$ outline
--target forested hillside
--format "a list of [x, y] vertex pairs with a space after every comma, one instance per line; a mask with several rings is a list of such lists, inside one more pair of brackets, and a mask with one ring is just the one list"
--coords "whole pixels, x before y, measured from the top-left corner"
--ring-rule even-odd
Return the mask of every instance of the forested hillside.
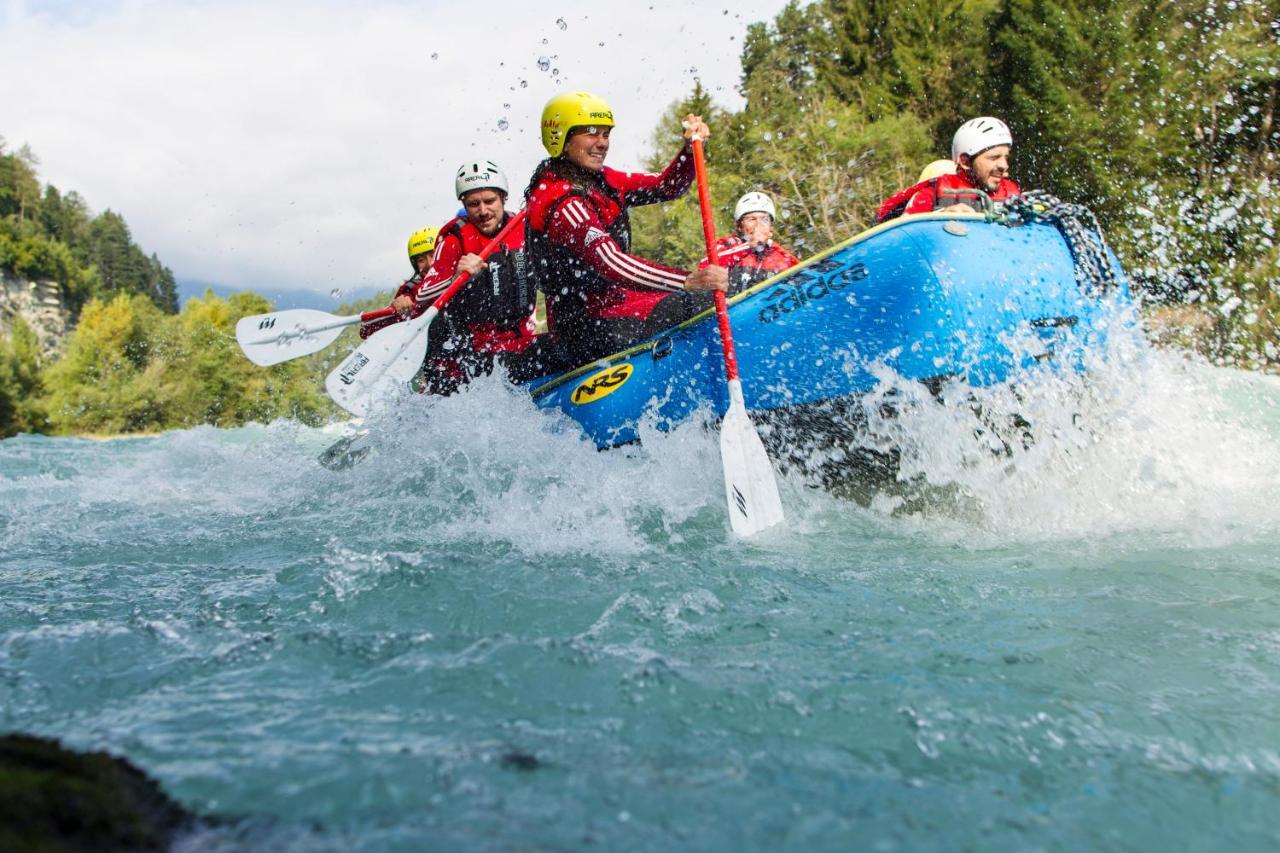
[[67, 307], [74, 312], [94, 297], [108, 298], [121, 293], [144, 295], [163, 311], [177, 311], [177, 294], [173, 273], [153, 254], [149, 256], [133, 241], [124, 217], [108, 209], [94, 216], [85, 201], [75, 192], [62, 193], [52, 185], [41, 186], [37, 171], [38, 158], [26, 145], [11, 153], [0, 136], [0, 268], [26, 279], [51, 279], [59, 283]]
[[[714, 136], [708, 147], [714, 199], [725, 232], [734, 200], [748, 189], [764, 188], [781, 203], [780, 238], [807, 255], [870, 226], [880, 200], [911, 182], [926, 162], [949, 155], [950, 136], [963, 119], [988, 113], [1006, 119], [1015, 134], [1013, 177], [1025, 188], [1038, 188], [1094, 208], [1135, 283], [1153, 300], [1194, 303], [1208, 309], [1216, 358], [1245, 366], [1280, 363], [1275, 331], [1280, 320], [1277, 173], [1280, 130], [1274, 121], [1280, 89], [1280, 3], [1245, 0], [1228, 3], [1139, 0], [915, 0], [823, 0], [807, 5], [793, 2], [771, 22], [752, 25], [742, 53], [742, 89], [748, 104], [739, 112], [716, 111], [700, 87], [679, 103], [655, 132], [655, 164], [664, 163], [678, 144], [677, 117], [690, 110], [711, 115]], [[637, 248], [681, 265], [701, 255], [695, 199], [636, 214]]]
[[261, 370], [244, 359], [234, 340], [234, 323], [242, 316], [272, 310], [269, 301], [247, 292], [225, 300], [210, 293], [188, 301], [179, 314], [174, 276], [153, 253], [149, 256], [133, 241], [123, 216], [108, 210], [94, 216], [80, 195], [40, 183], [35, 155], [25, 146], [11, 153], [0, 142], [0, 270], [22, 280], [55, 280], [75, 324], [53, 360], [43, 360], [33, 333], [21, 316], [5, 316], [12, 333], [0, 340], [0, 437], [26, 431], [65, 434], [107, 434], [154, 431], [205, 424], [229, 426], [290, 416], [315, 424], [335, 411], [319, 384], [333, 353]]

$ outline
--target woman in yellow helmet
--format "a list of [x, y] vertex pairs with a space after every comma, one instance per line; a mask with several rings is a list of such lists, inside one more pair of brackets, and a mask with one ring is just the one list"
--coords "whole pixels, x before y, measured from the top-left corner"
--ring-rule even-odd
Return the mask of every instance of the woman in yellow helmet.
[[408, 240], [408, 254], [411, 265], [415, 274], [419, 275], [430, 265], [440, 228], [430, 226], [414, 232]]
[[723, 267], [710, 267], [689, 273], [630, 255], [629, 206], [674, 200], [687, 191], [695, 176], [689, 140], [698, 135], [705, 140], [710, 131], [700, 117], [691, 114], [684, 122], [685, 146], [661, 173], [624, 173], [605, 166], [614, 119], [607, 102], [587, 92], [565, 92], [549, 100], [542, 113], [542, 142], [550, 156], [537, 167], [526, 193], [526, 244], [530, 273], [547, 299], [549, 328], [558, 345], [573, 362], [580, 364], [622, 349], [709, 306], [711, 301], [693, 291], [726, 290], [728, 278]]
[[[430, 268], [440, 228], [428, 226], [411, 233], [407, 245], [408, 257], [414, 274], [402, 284], [397, 292], [397, 296], [410, 291], [420, 282], [425, 271]], [[362, 323], [359, 332], [361, 338], [367, 338], [372, 334], [399, 321], [399, 317], [392, 316]], [[393, 301], [393, 306], [398, 307]]]

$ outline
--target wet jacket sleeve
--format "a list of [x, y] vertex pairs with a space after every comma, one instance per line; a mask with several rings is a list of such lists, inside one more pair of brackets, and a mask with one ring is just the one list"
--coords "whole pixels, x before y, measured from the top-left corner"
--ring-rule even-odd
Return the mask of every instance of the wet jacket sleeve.
[[[367, 339], [370, 335], [402, 320], [400, 316], [392, 315], [374, 320], [362, 322], [359, 327], [359, 335], [361, 339]], [[416, 280], [412, 278], [400, 285], [393, 296], [393, 300], [401, 296], [412, 296]]]
[[694, 182], [695, 172], [691, 144], [687, 142], [667, 167], [661, 173], [637, 173], [609, 172], [609, 180], [623, 195], [626, 206], [643, 205], [674, 200], [682, 196]]
[[442, 236], [437, 242], [431, 264], [413, 292], [415, 303], [412, 316], [419, 316], [439, 297], [452, 281], [457, 271], [457, 265], [464, 253], [461, 239], [458, 235], [451, 233]]
[[913, 214], [930, 212], [934, 210], [937, 197], [935, 185], [928, 184], [915, 193], [909, 200], [903, 214]]
[[[718, 238], [715, 245], [720, 266], [733, 267], [742, 261], [751, 252], [751, 244], [735, 235]], [[698, 269], [705, 268], [710, 262], [708, 257], [704, 256], [698, 263]]]
[[558, 206], [548, 221], [546, 231], [548, 239], [554, 244], [565, 247], [588, 264], [593, 270], [610, 282], [621, 285], [667, 291], [682, 291], [687, 273], [636, 257], [625, 252], [605, 230], [594, 207], [575, 195]]
[[787, 269], [800, 263], [800, 259], [781, 246], [774, 244], [774, 249], [780, 256], [785, 263]]

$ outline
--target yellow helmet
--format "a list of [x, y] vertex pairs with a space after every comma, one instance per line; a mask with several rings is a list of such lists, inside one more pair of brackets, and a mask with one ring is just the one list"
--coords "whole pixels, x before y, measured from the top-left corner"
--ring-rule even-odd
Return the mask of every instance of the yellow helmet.
[[615, 127], [612, 110], [604, 100], [587, 92], [576, 91], [560, 93], [547, 102], [542, 113], [541, 124], [541, 137], [544, 147], [553, 158], [562, 154], [567, 135], [572, 128], [582, 126]]
[[408, 255], [411, 261], [416, 255], [433, 251], [439, 231], [438, 227], [427, 227], [414, 232], [408, 240]]
[[933, 179], [946, 174], [954, 174], [956, 171], [956, 164], [951, 160], [944, 159], [931, 162], [921, 172], [917, 182], [918, 183]]

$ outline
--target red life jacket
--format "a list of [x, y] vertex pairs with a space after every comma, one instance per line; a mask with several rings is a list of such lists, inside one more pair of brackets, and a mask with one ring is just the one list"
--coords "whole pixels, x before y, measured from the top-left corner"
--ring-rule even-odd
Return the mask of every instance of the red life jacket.
[[[766, 279], [799, 263], [799, 259], [773, 240], [765, 244], [754, 245], [736, 233], [717, 239], [716, 244], [717, 257], [721, 265], [729, 268], [730, 284], [730, 294], [746, 289]], [[709, 262], [705, 256], [699, 263], [699, 268], [707, 266]]]
[[[523, 249], [524, 237], [523, 229], [517, 228], [507, 235], [502, 245], [490, 255], [485, 271], [469, 280], [451, 299], [442, 313], [441, 319], [447, 318], [450, 327], [462, 333], [476, 352], [521, 352], [533, 342], [533, 314], [537, 296], [528, 276]], [[466, 217], [457, 217], [442, 227], [437, 239], [437, 248], [431, 267], [416, 291], [424, 311], [443, 290], [456, 275], [458, 259], [467, 254], [479, 254], [493, 238], [483, 235]], [[505, 225], [510, 218], [510, 213], [504, 215], [501, 225]]]
[[1020, 186], [1004, 177], [994, 193], [988, 193], [974, 185], [964, 173], [954, 173], [923, 181], [898, 192], [884, 201], [878, 209], [876, 219], [878, 224], [908, 213], [917, 213], [943, 209], [963, 202], [979, 210], [986, 208], [986, 200], [1001, 201], [1021, 193]]

